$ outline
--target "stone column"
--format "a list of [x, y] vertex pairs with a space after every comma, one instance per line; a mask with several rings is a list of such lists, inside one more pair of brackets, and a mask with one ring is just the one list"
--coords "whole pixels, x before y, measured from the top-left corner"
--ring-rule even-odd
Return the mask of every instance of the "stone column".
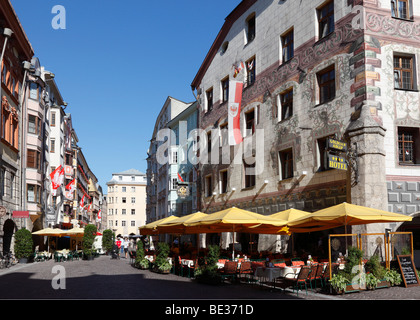
[[[352, 168], [348, 175], [347, 202], [354, 204], [383, 210], [387, 210], [387, 205], [388, 201], [386, 180], [385, 159], [384, 138], [386, 130], [377, 116], [377, 109], [366, 101], [356, 113], [357, 118], [352, 121], [347, 129], [346, 134], [349, 143], [349, 147], [357, 151], [356, 162], [357, 169]], [[369, 224], [351, 227], [352, 233], [363, 233], [384, 232], [384, 224]], [[357, 180], [354, 178], [357, 174]]]

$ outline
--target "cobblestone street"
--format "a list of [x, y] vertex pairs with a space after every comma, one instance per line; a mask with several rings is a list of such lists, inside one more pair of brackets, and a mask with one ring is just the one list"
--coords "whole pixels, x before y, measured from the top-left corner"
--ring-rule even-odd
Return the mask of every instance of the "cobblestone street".
[[[300, 291], [298, 295], [289, 290], [284, 293], [280, 290], [254, 284], [250, 285], [244, 283], [238, 284], [231, 284], [227, 282], [219, 286], [215, 286], [199, 284], [186, 277], [182, 277], [171, 274], [159, 274], [146, 270], [140, 270], [131, 266], [128, 259], [114, 260], [107, 256], [101, 256], [91, 261], [83, 260], [57, 263], [52, 260], [23, 265], [19, 264], [8, 269], [0, 270], [0, 299], [75, 299], [79, 300], [90, 299], [156, 299], [161, 300], [170, 299], [181, 300], [212, 299], [223, 300], [230, 299], [241, 300], [245, 299], [258, 300], [281, 300], [286, 299], [303, 300], [420, 300], [420, 287], [396, 287], [336, 296], [310, 292]], [[53, 283], [58, 283], [65, 286], [65, 289], [53, 289]], [[65, 274], [65, 282], [58, 282], [57, 277]], [[61, 270], [53, 271], [53, 266], [64, 266]]]

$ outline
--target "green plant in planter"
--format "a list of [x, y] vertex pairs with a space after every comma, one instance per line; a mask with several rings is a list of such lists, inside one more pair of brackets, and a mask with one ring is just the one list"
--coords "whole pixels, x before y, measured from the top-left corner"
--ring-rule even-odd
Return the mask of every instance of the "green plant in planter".
[[344, 293], [344, 289], [345, 290], [348, 283], [348, 278], [341, 274], [334, 274], [330, 280], [329, 281], [332, 288], [338, 293]]
[[86, 257], [93, 257], [94, 253], [93, 245], [96, 235], [97, 231], [97, 227], [92, 224], [90, 224], [85, 227], [84, 231], [83, 244], [83, 252]]
[[381, 265], [378, 255], [373, 255], [366, 263], [365, 268], [367, 273], [372, 273], [376, 278], [380, 279], [384, 279], [386, 273], [386, 269]]
[[24, 228], [17, 230], [14, 236], [15, 238], [15, 244], [14, 253], [16, 258], [19, 259], [28, 259], [31, 255], [33, 252], [33, 241], [31, 232], [25, 228]]
[[170, 271], [172, 267], [172, 264], [167, 260], [163, 262], [158, 266], [158, 268], [160, 271], [165, 273]]
[[112, 230], [108, 229], [103, 231], [102, 244], [103, 247], [106, 251], [108, 253], [112, 251], [112, 248], [114, 244], [114, 240], [115, 236]]
[[215, 245], [210, 245], [208, 248], [208, 252], [206, 258], [205, 256], [206, 263], [195, 270], [194, 276], [197, 282], [209, 284], [217, 284], [221, 283], [222, 278], [218, 271], [217, 263], [219, 259], [220, 250], [219, 246]]
[[401, 284], [402, 282], [402, 278], [400, 273], [394, 269], [390, 270], [388, 269], [387, 268], [384, 277], [384, 279], [389, 282], [391, 286], [397, 286]]
[[374, 274], [370, 273], [368, 273], [367, 275], [366, 273], [365, 279], [366, 287], [368, 290], [372, 290], [376, 289], [378, 283], [380, 283], [380, 280], [377, 278], [376, 278]]
[[146, 269], [149, 267], [149, 260], [146, 259], [142, 241], [140, 239], [137, 243], [137, 248], [135, 261], [135, 265], [137, 268]]
[[169, 270], [167, 269], [169, 263], [167, 259], [170, 251], [169, 244], [164, 242], [161, 242], [157, 244], [156, 253], [156, 258], [155, 263], [157, 267], [160, 271]]

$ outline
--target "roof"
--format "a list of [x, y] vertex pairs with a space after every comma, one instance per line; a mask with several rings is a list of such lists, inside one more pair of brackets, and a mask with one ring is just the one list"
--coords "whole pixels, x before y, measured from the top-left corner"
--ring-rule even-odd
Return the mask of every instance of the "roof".
[[135, 169], [131, 169], [118, 173], [113, 173], [113, 175], [131, 175], [129, 176], [134, 175], [145, 175], [145, 174]]

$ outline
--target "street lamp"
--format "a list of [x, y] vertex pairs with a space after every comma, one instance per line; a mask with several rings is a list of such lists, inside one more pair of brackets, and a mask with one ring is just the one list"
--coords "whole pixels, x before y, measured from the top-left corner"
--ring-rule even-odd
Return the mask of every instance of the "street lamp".
[[3, 35], [5, 38], [3, 47], [0, 59], [0, 65], [2, 64], [4, 55], [6, 48], [7, 43], [9, 38], [12, 36], [13, 32], [12, 30], [8, 28], [4, 28], [3, 31]]

